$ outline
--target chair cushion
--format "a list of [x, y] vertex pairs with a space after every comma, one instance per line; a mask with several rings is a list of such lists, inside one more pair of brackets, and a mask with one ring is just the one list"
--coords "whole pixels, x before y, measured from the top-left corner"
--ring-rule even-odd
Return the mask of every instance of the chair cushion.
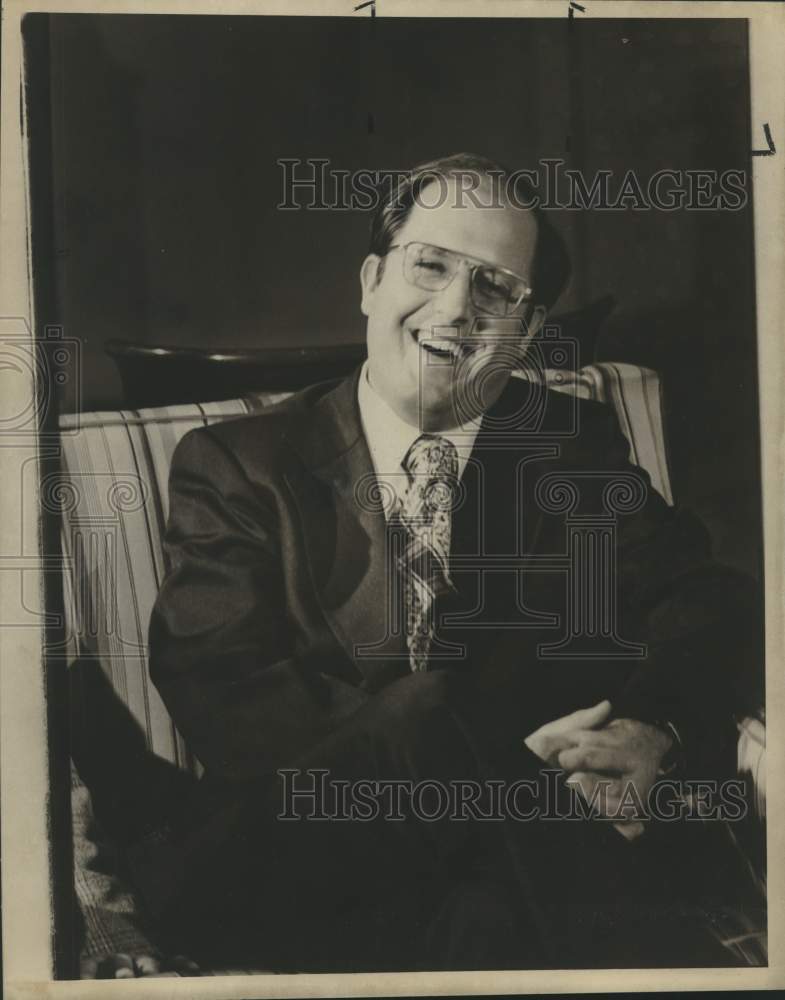
[[192, 429], [256, 411], [286, 394], [268, 394], [245, 400], [134, 411], [100, 412], [65, 416], [61, 419], [63, 467], [42, 484], [43, 497], [62, 514], [62, 547], [65, 560], [65, 595], [69, 661], [89, 659], [97, 661], [113, 688], [143, 731], [149, 750], [185, 769], [196, 767], [153, 685], [149, 683], [147, 667], [147, 633], [152, 607], [166, 568], [162, 540], [168, 509], [168, 475], [173, 452], [181, 437]]

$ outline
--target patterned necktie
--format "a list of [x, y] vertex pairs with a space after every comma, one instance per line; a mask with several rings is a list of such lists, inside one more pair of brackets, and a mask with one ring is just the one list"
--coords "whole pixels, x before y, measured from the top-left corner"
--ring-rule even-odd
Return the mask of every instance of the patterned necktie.
[[408, 480], [407, 488], [401, 498], [399, 517], [406, 530], [404, 551], [401, 559], [405, 588], [406, 638], [412, 672], [426, 670], [430, 647], [434, 636], [433, 605], [436, 598], [453, 588], [449, 575], [449, 561], [452, 506], [458, 471], [458, 461], [456, 447], [449, 439], [424, 433], [413, 444], [402, 461]]

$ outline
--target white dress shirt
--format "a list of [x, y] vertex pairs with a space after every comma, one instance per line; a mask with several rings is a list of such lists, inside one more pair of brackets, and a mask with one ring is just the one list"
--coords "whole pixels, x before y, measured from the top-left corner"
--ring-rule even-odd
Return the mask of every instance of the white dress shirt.
[[[367, 441], [377, 480], [382, 488], [381, 494], [385, 515], [388, 520], [395, 506], [395, 500], [400, 497], [407, 484], [407, 475], [401, 463], [415, 440], [423, 433], [420, 428], [404, 421], [382, 398], [371, 385], [367, 360], [360, 374], [358, 389], [358, 401], [362, 425]], [[480, 417], [458, 427], [438, 432], [438, 436], [449, 439], [456, 446], [459, 479], [463, 474], [481, 424]]]

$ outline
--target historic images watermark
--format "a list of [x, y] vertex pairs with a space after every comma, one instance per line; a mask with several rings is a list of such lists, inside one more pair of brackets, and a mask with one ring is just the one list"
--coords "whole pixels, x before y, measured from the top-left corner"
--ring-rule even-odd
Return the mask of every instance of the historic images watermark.
[[6, 381], [5, 390], [0, 398], [0, 446], [16, 446], [30, 439], [41, 440], [47, 444], [59, 442], [59, 429], [51, 427], [51, 418], [56, 409], [56, 397], [70, 381], [78, 413], [81, 409], [82, 381], [82, 345], [80, 339], [65, 335], [63, 326], [47, 325], [42, 335], [34, 339], [29, 325], [23, 317], [0, 317], [0, 371]]
[[[565, 160], [558, 158], [544, 158], [538, 161], [535, 169], [518, 169], [507, 174], [497, 170], [479, 172], [471, 169], [456, 170], [451, 176], [455, 183], [449, 185], [445, 177], [434, 173], [431, 181], [413, 191], [414, 204], [427, 209], [439, 208], [449, 200], [452, 207], [500, 208], [507, 204], [523, 209], [538, 209], [626, 211], [739, 211], [748, 204], [748, 187], [746, 171], [738, 169], [660, 169], [644, 177], [630, 168], [622, 174], [603, 168], [590, 175], [572, 168], [564, 168]], [[281, 197], [277, 207], [282, 210], [375, 211], [381, 203], [387, 203], [411, 176], [409, 170], [361, 169], [352, 171], [333, 167], [329, 158], [311, 157], [307, 158], [279, 158]]]
[[450, 821], [527, 822], [538, 820], [582, 821], [591, 818], [612, 822], [639, 822], [653, 819], [665, 822], [690, 821], [741, 821], [747, 814], [746, 784], [742, 778], [722, 781], [661, 777], [643, 795], [632, 780], [599, 779], [588, 798], [572, 784], [563, 782], [564, 770], [545, 767], [536, 778], [522, 778], [511, 782], [503, 779], [366, 779], [350, 780], [334, 778], [328, 768], [288, 769], [278, 770], [281, 781], [281, 810], [276, 818], [286, 821], [404, 821], [408, 819], [424, 822]]

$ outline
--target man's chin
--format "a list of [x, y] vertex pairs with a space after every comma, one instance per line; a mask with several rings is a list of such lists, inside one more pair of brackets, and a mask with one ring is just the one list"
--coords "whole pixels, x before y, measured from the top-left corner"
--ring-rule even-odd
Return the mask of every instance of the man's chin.
[[469, 406], [470, 401], [463, 399], [457, 389], [438, 399], [421, 400], [419, 408], [419, 420], [422, 430], [434, 432], [441, 430], [447, 430], [463, 425], [476, 418], [482, 416], [482, 411], [477, 411], [476, 406]]
[[422, 422], [427, 422], [432, 425], [440, 424], [444, 428], [456, 427], [482, 418], [497, 401], [503, 392], [509, 380], [509, 373], [502, 375], [493, 373], [485, 381], [453, 382], [441, 393], [421, 393], [419, 410]]

